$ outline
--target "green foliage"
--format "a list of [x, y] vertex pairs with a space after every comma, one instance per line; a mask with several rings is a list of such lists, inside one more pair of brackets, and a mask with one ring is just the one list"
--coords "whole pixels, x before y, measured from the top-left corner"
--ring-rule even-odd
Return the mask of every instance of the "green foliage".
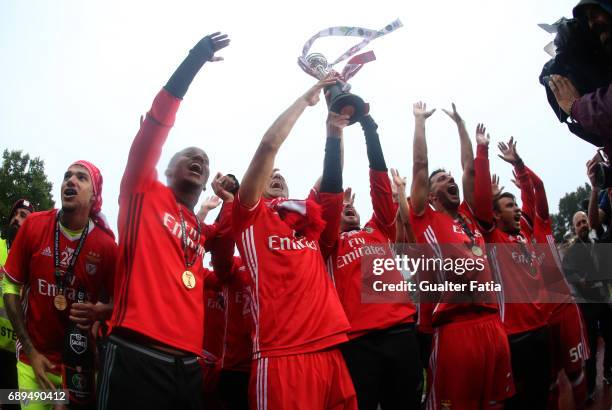
[[553, 231], [556, 243], [562, 243], [564, 239], [564, 235], [568, 232], [573, 233], [572, 220], [574, 213], [580, 210], [587, 211], [587, 208], [583, 207], [582, 203], [590, 198], [591, 188], [586, 182], [584, 186], [580, 186], [573, 192], [567, 193], [559, 200], [559, 213], [551, 215], [552, 219]]
[[47, 210], [54, 207], [54, 203], [51, 192], [52, 188], [52, 183], [48, 181], [44, 171], [44, 162], [38, 158], [32, 158], [27, 154], [23, 154], [22, 151], [12, 151], [4, 150], [2, 166], [0, 169], [0, 227], [4, 238], [7, 229], [9, 213], [14, 202], [21, 198], [28, 199], [37, 211]]

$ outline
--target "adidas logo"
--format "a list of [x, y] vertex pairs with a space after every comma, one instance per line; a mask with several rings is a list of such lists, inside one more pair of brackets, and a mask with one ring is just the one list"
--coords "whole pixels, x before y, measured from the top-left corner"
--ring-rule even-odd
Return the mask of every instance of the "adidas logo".
[[49, 246], [47, 246], [41, 253], [42, 256], [46, 256], [51, 257], [52, 255], [51, 251]]

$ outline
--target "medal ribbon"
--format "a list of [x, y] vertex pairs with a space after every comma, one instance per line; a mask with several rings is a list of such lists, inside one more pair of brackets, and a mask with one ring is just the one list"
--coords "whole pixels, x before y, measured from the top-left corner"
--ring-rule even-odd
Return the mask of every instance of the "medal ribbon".
[[181, 236], [182, 240], [184, 261], [186, 268], [189, 268], [194, 265], [197, 259], [198, 255], [198, 249], [201, 236], [201, 226], [198, 220], [197, 215], [193, 214], [195, 218], [196, 222], [197, 230], [197, 238], [195, 242], [195, 253], [191, 261], [188, 260], [188, 241], [186, 229], [186, 223], [180, 205], [178, 205], [178, 209], [181, 223]]
[[458, 213], [457, 219], [461, 226], [464, 233], [468, 236], [470, 240], [470, 244], [467, 246], [470, 248], [474, 247], [476, 243], [475, 238], [476, 235], [474, 234], [467, 224], [465, 220], [460, 213], [459, 215]]
[[[329, 64], [329, 68], [353, 56], [368, 45], [372, 41], [394, 31], [402, 26], [401, 20], [397, 19], [386, 26], [383, 29], [375, 30], [359, 27], [340, 26], [330, 27], [319, 32], [312, 36], [303, 46], [302, 55], [298, 58], [298, 62], [301, 68], [308, 74], [318, 79], [317, 72], [308, 65], [306, 58], [312, 46], [317, 39], [329, 36], [335, 36], [358, 37], [364, 39], [350, 48], [333, 62]], [[359, 71], [365, 63], [376, 60], [373, 51], [368, 52], [357, 55], [348, 61], [342, 72], [342, 77], [346, 82]]]
[[54, 255], [55, 277], [57, 287], [60, 294], [63, 294], [64, 287], [71, 282], [74, 274], [74, 268], [78, 257], [82, 249], [89, 230], [89, 219], [83, 230], [78, 244], [69, 261], [65, 273], [60, 270], [60, 217], [62, 211], [58, 211], [56, 215], [56, 223], [54, 237]]

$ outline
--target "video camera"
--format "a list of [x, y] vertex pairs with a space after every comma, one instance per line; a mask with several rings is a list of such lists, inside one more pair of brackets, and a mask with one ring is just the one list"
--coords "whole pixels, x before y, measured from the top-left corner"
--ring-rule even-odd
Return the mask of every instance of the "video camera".
[[[603, 147], [602, 137], [588, 132], [580, 124], [568, 120], [568, 115], [559, 106], [549, 84], [552, 75], [557, 74], [568, 78], [573, 84], [581, 95], [593, 92], [599, 88], [606, 87], [612, 82], [612, 65], [610, 59], [606, 56], [596, 32], [590, 28], [585, 18], [562, 18], [553, 24], [551, 32], [556, 32], [554, 43], [555, 52], [553, 58], [545, 64], [539, 77], [539, 81], [545, 88], [549, 104], [560, 122], [565, 122], [571, 132], [586, 141], [598, 147]], [[608, 160], [602, 158], [596, 169], [597, 183], [602, 188], [612, 187], [612, 169]], [[581, 6], [596, 5], [603, 7], [606, 11], [610, 6], [604, 1], [605, 5], [593, 0], [582, 0], [574, 10], [574, 15], [579, 17]]]
[[597, 146], [602, 146], [599, 136], [588, 133], [577, 123], [567, 122], [568, 116], [558, 105], [554, 95], [548, 84], [551, 75], [556, 74], [569, 78], [581, 95], [590, 93], [601, 87], [608, 86], [612, 81], [612, 70], [603, 54], [597, 38], [589, 29], [588, 25], [583, 21], [574, 18], [570, 19], [562, 18], [553, 25], [558, 29], [554, 42], [556, 49], [556, 55], [545, 64], [539, 77], [539, 82], [545, 87], [548, 101], [555, 114], [560, 122], [566, 122], [571, 132], [590, 143]]

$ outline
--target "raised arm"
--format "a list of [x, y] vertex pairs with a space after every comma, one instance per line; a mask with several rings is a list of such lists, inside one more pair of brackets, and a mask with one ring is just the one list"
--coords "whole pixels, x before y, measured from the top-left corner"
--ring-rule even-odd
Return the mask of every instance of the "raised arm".
[[147, 190], [153, 182], [157, 180], [156, 165], [161, 155], [161, 150], [171, 128], [174, 124], [176, 113], [182, 99], [195, 76], [206, 61], [216, 61], [220, 58], [213, 57], [215, 52], [225, 47], [230, 43], [226, 35], [215, 33], [203, 38], [196, 44], [189, 54], [176, 70], [162, 90], [157, 95], [150, 110], [144, 119], [141, 118], [140, 128], [131, 146], [125, 171], [121, 183], [121, 194], [126, 195]]
[[324, 87], [336, 83], [334, 78], [329, 77], [319, 81], [280, 115], [264, 135], [243, 178], [239, 191], [239, 195], [240, 203], [247, 207], [251, 207], [257, 204], [265, 188], [265, 186], [273, 170], [275, 157], [292, 128], [307, 106], [314, 106], [319, 100], [319, 94]]
[[486, 230], [492, 228], [494, 223], [492, 202], [493, 200], [491, 185], [491, 181], [488, 152], [490, 138], [483, 124], [477, 126], [476, 138], [477, 146], [477, 154], [474, 163], [473, 192], [473, 204], [468, 203], [473, 211], [476, 218], [482, 227]]
[[343, 128], [348, 125], [349, 116], [329, 112], [326, 122], [327, 134], [325, 149], [323, 172], [319, 187], [315, 186], [314, 190], [317, 194], [316, 200], [320, 203], [322, 212], [321, 216], [326, 223], [325, 227], [319, 238], [320, 246], [324, 259], [331, 254], [338, 240], [340, 229], [340, 225], [343, 202], [342, 174], [343, 166], [343, 146], [342, 142]]
[[427, 111], [425, 103], [419, 102], [413, 105], [413, 112], [415, 119], [415, 125], [413, 145], [413, 171], [411, 189], [411, 202], [413, 213], [419, 216], [422, 215], [426, 208], [427, 204], [429, 191], [428, 168], [428, 160], [427, 145], [425, 137], [425, 122], [435, 111], [435, 109]]
[[605, 86], [597, 89], [593, 92], [581, 96], [573, 84], [568, 78], [558, 75], [553, 75], [549, 85], [555, 96], [560, 108], [577, 122], [589, 133], [602, 137], [610, 137], [610, 131], [612, 128], [612, 85]]
[[233, 258], [235, 243], [232, 228], [232, 214], [234, 195], [232, 189], [232, 182], [227, 176], [217, 173], [211, 184], [211, 186], [216, 196], [223, 201], [223, 206], [213, 225], [204, 225], [201, 219], [202, 230], [206, 238], [205, 248], [211, 252], [211, 261], [214, 271], [219, 274], [229, 273], [233, 262]]
[[416, 243], [416, 238], [410, 220], [410, 212], [406, 190], [406, 178], [400, 175], [397, 169], [390, 169], [391, 173], [394, 190], [398, 204], [398, 211], [396, 220], [396, 234], [395, 243]]
[[378, 126], [374, 120], [370, 115], [366, 115], [360, 121], [362, 128], [364, 132], [370, 171], [370, 193], [374, 215], [374, 219], [382, 231], [386, 233], [387, 237], [391, 240], [395, 240], [395, 222], [397, 211], [397, 206], [393, 200], [392, 189], [385, 160], [377, 130]]
[[443, 110], [455, 123], [457, 127], [460, 140], [461, 159], [462, 171], [463, 169], [462, 183], [464, 198], [469, 205], [473, 208], [474, 202], [473, 192], [474, 188], [474, 156], [473, 149], [469, 134], [466, 129], [465, 122], [456, 110], [454, 102], [452, 105], [452, 112], [444, 109]]
[[591, 229], [595, 229], [598, 234], [601, 232], [602, 221], [603, 217], [603, 211], [599, 207], [599, 192], [600, 192], [598, 184], [596, 183], [595, 168], [598, 162], [596, 159], [592, 159], [587, 162], [587, 172], [591, 186], [591, 191], [588, 209], [588, 222]]
[[501, 153], [497, 156], [506, 162], [512, 165], [516, 183], [519, 188], [521, 193], [522, 209], [522, 213], [528, 222], [529, 226], [533, 227], [536, 210], [535, 208], [536, 204], [534, 188], [532, 180], [522, 160], [518, 154], [516, 147], [516, 140], [512, 136], [507, 143], [501, 142], [497, 145]]
[[206, 198], [201, 205], [200, 209], [197, 214], [198, 220], [203, 224], [209, 212], [214, 209], [221, 205], [221, 199], [215, 195]]

